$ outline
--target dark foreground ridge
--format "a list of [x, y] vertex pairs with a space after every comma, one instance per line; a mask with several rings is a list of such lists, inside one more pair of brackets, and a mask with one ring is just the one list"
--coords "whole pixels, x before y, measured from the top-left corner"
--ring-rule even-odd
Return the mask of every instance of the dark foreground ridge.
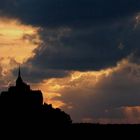
[[22, 80], [20, 72], [20, 67], [19, 70], [18, 77], [16, 81], [16, 85], [14, 86], [9, 87], [8, 91], [5, 91], [0, 94], [0, 114], [1, 124], [2, 124], [8, 128], [11, 127], [15, 128], [15, 127], [19, 128], [23, 127], [27, 127], [24, 129], [30, 128], [39, 129], [45, 126], [46, 127], [67, 127], [71, 125], [72, 121], [69, 115], [57, 108], [58, 109], [54, 109], [52, 106], [45, 103], [43, 103], [43, 96], [40, 90], [34, 90], [30, 89], [30, 86], [28, 85]]

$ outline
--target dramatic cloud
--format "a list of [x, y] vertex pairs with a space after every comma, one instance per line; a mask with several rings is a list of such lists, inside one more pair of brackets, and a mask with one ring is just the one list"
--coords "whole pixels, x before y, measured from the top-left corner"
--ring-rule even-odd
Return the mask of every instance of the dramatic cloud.
[[[96, 72], [75, 72], [71, 74], [71, 76], [65, 78], [48, 80], [44, 84], [46, 88], [46, 94], [46, 99], [48, 99], [47, 97], [53, 95], [52, 101], [55, 100], [61, 101], [63, 103], [65, 111], [71, 114], [73, 120], [78, 121], [87, 121], [107, 123], [139, 123], [140, 121], [139, 114], [140, 116], [140, 92], [139, 94], [140, 88], [139, 84], [140, 82], [140, 66], [135, 64], [130, 63], [125, 60], [118, 64], [117, 67]], [[56, 96], [55, 98], [54, 93]]]
[[[109, 67], [115, 66], [117, 62], [126, 57], [135, 51], [139, 46], [139, 12], [140, 2], [134, 0], [120, 1], [106, 0], [108, 1], [100, 0], [93, 0], [95, 1], [87, 0], [88, 1], [80, 0], [75, 1], [71, 0], [66, 1], [62, 0], [47, 0], [49, 1], [41, 0], [42, 1], [33, 0], [29, 1], [25, 0], [7, 0], [1, 2], [1, 15], [6, 16], [17, 18], [24, 23], [36, 26], [41, 27], [40, 31], [40, 35], [42, 42], [39, 48], [34, 51], [36, 55], [28, 61], [28, 64], [32, 65], [32, 70], [26, 70], [28, 74], [33, 73], [38, 70], [45, 69], [43, 70], [49, 69], [49, 75], [56, 76], [56, 74], [51, 74], [50, 72], [51, 70], [55, 71], [57, 70], [62, 72], [62, 70], [66, 71], [77, 70], [81, 71], [98, 70]], [[33, 43], [34, 41], [33, 37], [25, 34], [22, 38], [26, 40], [30, 39]], [[36, 80], [42, 79], [43, 75]], [[47, 72], [43, 72], [46, 79], [45, 73]], [[58, 75], [61, 75], [58, 71]]]
[[[34, 77], [35, 71], [37, 75], [42, 71], [40, 76], [36, 76], [35, 79], [38, 81], [44, 78], [59, 77], [66, 75], [68, 71], [88, 71], [105, 69], [106, 68], [116, 66], [116, 64], [124, 58], [128, 57], [130, 55], [134, 54], [134, 52], [139, 52], [139, 48], [140, 40], [139, 42], [140, 30], [139, 25], [135, 26], [136, 21], [135, 16], [130, 18], [108, 24], [102, 25], [102, 24], [91, 27], [84, 28], [78, 29], [74, 29], [66, 27], [51, 29], [44, 28], [39, 31], [40, 39], [41, 37], [42, 42], [38, 48], [34, 51], [35, 55], [33, 58], [29, 59], [24, 69], [30, 69], [24, 71], [28, 75], [33, 75], [30, 77]], [[31, 69], [28, 65], [32, 65]]]

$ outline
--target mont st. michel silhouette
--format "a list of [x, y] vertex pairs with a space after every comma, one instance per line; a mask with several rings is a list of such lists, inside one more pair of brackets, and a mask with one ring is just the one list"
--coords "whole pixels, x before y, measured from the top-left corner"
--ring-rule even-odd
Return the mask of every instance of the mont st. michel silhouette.
[[72, 121], [69, 115], [62, 111], [58, 108], [53, 108], [52, 105], [46, 104], [48, 103], [43, 103], [43, 96], [41, 91], [39, 90], [32, 90], [29, 85], [25, 83], [22, 79], [20, 70], [20, 66], [19, 68], [18, 75], [16, 82], [16, 85], [14, 86], [9, 87], [8, 91], [3, 91], [0, 95], [0, 115], [1, 121], [0, 123], [6, 125], [12, 125], [10, 126], [18, 124], [20, 126], [28, 126], [26, 127], [32, 126], [37, 127], [35, 126], [40, 125], [40, 127], [45, 126], [52, 126], [56, 127], [67, 126], [71, 124], [73, 122]]
[[[41, 91], [39, 90], [32, 90], [29, 85], [25, 83], [22, 79], [20, 70], [19, 66], [18, 76], [16, 81], [16, 85], [14, 86], [9, 87], [8, 91], [3, 91], [0, 95], [0, 130], [4, 130], [4, 133], [14, 132], [16, 136], [18, 131], [23, 137], [23, 135], [27, 136], [28, 135], [28, 131], [35, 139], [38, 134], [40, 138], [42, 134], [42, 133], [53, 136], [52, 133], [60, 132], [59, 134], [63, 136], [65, 130], [68, 132], [69, 136], [77, 135], [78, 134], [80, 136], [85, 135], [91, 137], [96, 136], [95, 134], [102, 133], [106, 132], [109, 137], [111, 131], [119, 133], [124, 132], [125, 129], [130, 130], [134, 128], [140, 129], [140, 125], [132, 125], [124, 124], [126, 125], [120, 124], [121, 125], [117, 124], [110, 125], [112, 124], [105, 125], [101, 124], [79, 123], [72, 123], [71, 117], [63, 111], [58, 108], [53, 108], [52, 105], [43, 102], [43, 96]], [[64, 128], [68, 128], [68, 129], [64, 129]], [[58, 129], [61, 128], [63, 129]], [[94, 135], [93, 134], [94, 131]]]

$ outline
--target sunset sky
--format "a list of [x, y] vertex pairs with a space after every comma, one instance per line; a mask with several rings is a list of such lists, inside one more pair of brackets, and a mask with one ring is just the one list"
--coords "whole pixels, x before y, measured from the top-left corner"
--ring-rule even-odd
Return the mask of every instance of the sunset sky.
[[17, 76], [17, 69], [20, 63], [22, 71], [22, 76], [25, 81], [30, 84], [33, 89], [39, 89], [43, 92], [44, 100], [45, 102], [53, 104], [54, 107], [58, 107], [70, 114], [74, 122], [113, 123], [140, 123], [140, 0], [54, 0], [1, 0], [0, 3], [0, 91], [5, 90], [11, 85], [13, 85]]

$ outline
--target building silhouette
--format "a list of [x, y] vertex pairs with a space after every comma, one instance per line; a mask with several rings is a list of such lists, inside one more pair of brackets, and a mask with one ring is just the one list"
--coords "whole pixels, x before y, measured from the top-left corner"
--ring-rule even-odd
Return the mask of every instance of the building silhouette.
[[32, 90], [29, 85], [25, 83], [22, 79], [20, 70], [20, 66], [19, 68], [18, 75], [16, 82], [16, 85], [14, 86], [9, 87], [8, 91], [3, 91], [0, 95], [0, 112], [1, 116], [0, 116], [2, 121], [1, 122], [8, 125], [10, 124], [12, 125], [19, 124], [20, 126], [24, 125], [32, 127], [33, 126], [40, 125], [40, 128], [42, 125], [58, 127], [63, 126], [67, 126], [71, 124], [73, 122], [72, 121], [69, 115], [57, 108], [58, 109], [55, 109], [51, 106], [53, 105], [48, 105], [47, 103], [43, 103], [43, 96], [41, 91], [39, 90]]

